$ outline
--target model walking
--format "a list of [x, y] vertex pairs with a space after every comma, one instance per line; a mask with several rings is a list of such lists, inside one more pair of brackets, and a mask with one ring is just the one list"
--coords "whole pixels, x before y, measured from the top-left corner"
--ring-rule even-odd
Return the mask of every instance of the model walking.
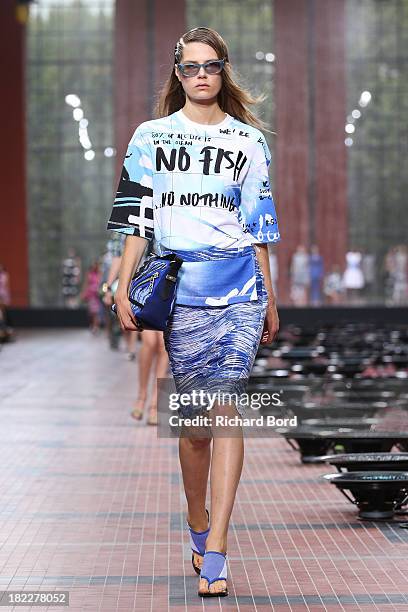
[[89, 319], [90, 331], [95, 334], [99, 331], [101, 323], [100, 314], [100, 307], [101, 307], [99, 291], [101, 275], [98, 261], [95, 261], [89, 268], [86, 275], [85, 280], [81, 294], [81, 298], [87, 303], [87, 307]]
[[[270, 189], [268, 173], [270, 154], [265, 138], [259, 128], [263, 126], [247, 108], [257, 101], [234, 80], [225, 42], [216, 31], [205, 28], [195, 28], [182, 36], [175, 47], [175, 61], [159, 101], [157, 118], [139, 125], [129, 144], [108, 229], [127, 233], [116, 295], [117, 310], [123, 329], [137, 329], [127, 294], [130, 281], [148, 240], [156, 239], [160, 255], [175, 251], [183, 259], [177, 289], [176, 303], [164, 336], [177, 392], [199, 389], [240, 392], [250, 373], [259, 344], [272, 342], [280, 326], [270, 275], [267, 243], [280, 241], [274, 204]], [[193, 567], [200, 576], [198, 595], [218, 596], [227, 594], [227, 532], [243, 464], [244, 447], [242, 434], [214, 436], [211, 455], [211, 437], [200, 436], [192, 429], [179, 438], [179, 454], [188, 509], [187, 522], [191, 540]], [[243, 416], [245, 408], [239, 403], [213, 406], [211, 412]], [[178, 412], [183, 416], [207, 411], [207, 406], [191, 406]], [[206, 512], [206, 492], [211, 463], [211, 513]]]

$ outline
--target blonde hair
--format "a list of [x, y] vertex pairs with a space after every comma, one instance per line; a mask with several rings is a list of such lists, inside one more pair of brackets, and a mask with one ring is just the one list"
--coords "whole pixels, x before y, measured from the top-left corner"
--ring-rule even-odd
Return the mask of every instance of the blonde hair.
[[[227, 45], [219, 33], [212, 29], [203, 27], [194, 28], [183, 35], [176, 44], [174, 52], [175, 64], [181, 63], [184, 46], [191, 42], [200, 42], [210, 46], [216, 51], [218, 59], [225, 59], [224, 69], [221, 74], [222, 84], [217, 101], [222, 111], [229, 114], [242, 122], [267, 131], [267, 124], [250, 111], [248, 106], [264, 101], [265, 95], [255, 97], [246, 89], [237, 83], [231, 66], [229, 62]], [[167, 116], [179, 110], [184, 106], [186, 97], [184, 90], [172, 66], [171, 72], [161, 91], [156, 105], [155, 116], [158, 118]]]

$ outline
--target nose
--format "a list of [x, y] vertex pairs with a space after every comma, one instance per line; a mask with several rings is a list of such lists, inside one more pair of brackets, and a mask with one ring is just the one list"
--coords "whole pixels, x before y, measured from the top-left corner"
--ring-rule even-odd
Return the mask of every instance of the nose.
[[206, 76], [206, 74], [205, 70], [203, 66], [200, 66], [199, 72], [197, 76]]

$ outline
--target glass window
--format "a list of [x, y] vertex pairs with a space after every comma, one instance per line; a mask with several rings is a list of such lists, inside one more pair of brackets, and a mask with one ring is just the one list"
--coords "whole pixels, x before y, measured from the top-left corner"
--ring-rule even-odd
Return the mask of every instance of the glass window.
[[[264, 94], [267, 98], [256, 110], [259, 117], [267, 123], [270, 130], [274, 131], [274, 70], [273, 37], [273, 0], [225, 0], [221, 2], [217, 0], [207, 0], [206, 4], [197, 0], [187, 0], [186, 4], [187, 18], [187, 29], [198, 27], [203, 24], [218, 31], [227, 43], [230, 55], [230, 60], [240, 82], [245, 86], [255, 95]], [[274, 136], [264, 132], [272, 152], [274, 143]]]
[[[63, 291], [63, 262], [70, 249], [74, 249], [82, 264], [81, 286], [86, 268], [104, 252], [107, 239], [106, 224], [112, 204], [114, 172], [114, 157], [105, 155], [105, 149], [113, 146], [113, 129], [112, 112], [113, 18], [114, 0], [38, 0], [30, 9], [27, 36], [27, 105], [28, 197], [30, 282], [30, 306], [52, 306], [66, 304]], [[79, 100], [66, 99], [66, 95], [76, 95]]]
[[408, 48], [407, 41], [408, 19], [408, 0], [348, 0], [346, 4], [346, 37], [347, 113], [357, 112], [357, 117], [350, 120], [354, 127], [348, 150], [349, 241], [364, 253], [375, 255], [375, 276], [372, 286], [366, 295], [367, 301], [395, 305], [400, 303], [401, 292], [398, 288], [401, 282], [407, 282], [407, 231], [405, 194], [408, 188], [408, 175], [405, 168], [408, 139]]

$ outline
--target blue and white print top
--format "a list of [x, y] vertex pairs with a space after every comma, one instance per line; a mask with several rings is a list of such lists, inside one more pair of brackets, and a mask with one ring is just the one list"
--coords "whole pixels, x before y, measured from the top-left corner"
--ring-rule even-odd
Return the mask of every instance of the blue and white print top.
[[155, 238], [159, 253], [176, 252], [187, 262], [180, 269], [176, 302], [188, 305], [216, 305], [257, 300], [254, 263], [255, 253], [251, 245], [257, 243], [278, 242], [280, 238], [274, 202], [271, 194], [268, 170], [271, 159], [269, 148], [261, 131], [228, 115], [221, 123], [214, 125], [199, 124], [191, 120], [180, 110], [168, 116], [145, 122], [138, 126], [129, 143], [116, 196], [107, 228], [121, 233], [140, 236], [150, 241]]

